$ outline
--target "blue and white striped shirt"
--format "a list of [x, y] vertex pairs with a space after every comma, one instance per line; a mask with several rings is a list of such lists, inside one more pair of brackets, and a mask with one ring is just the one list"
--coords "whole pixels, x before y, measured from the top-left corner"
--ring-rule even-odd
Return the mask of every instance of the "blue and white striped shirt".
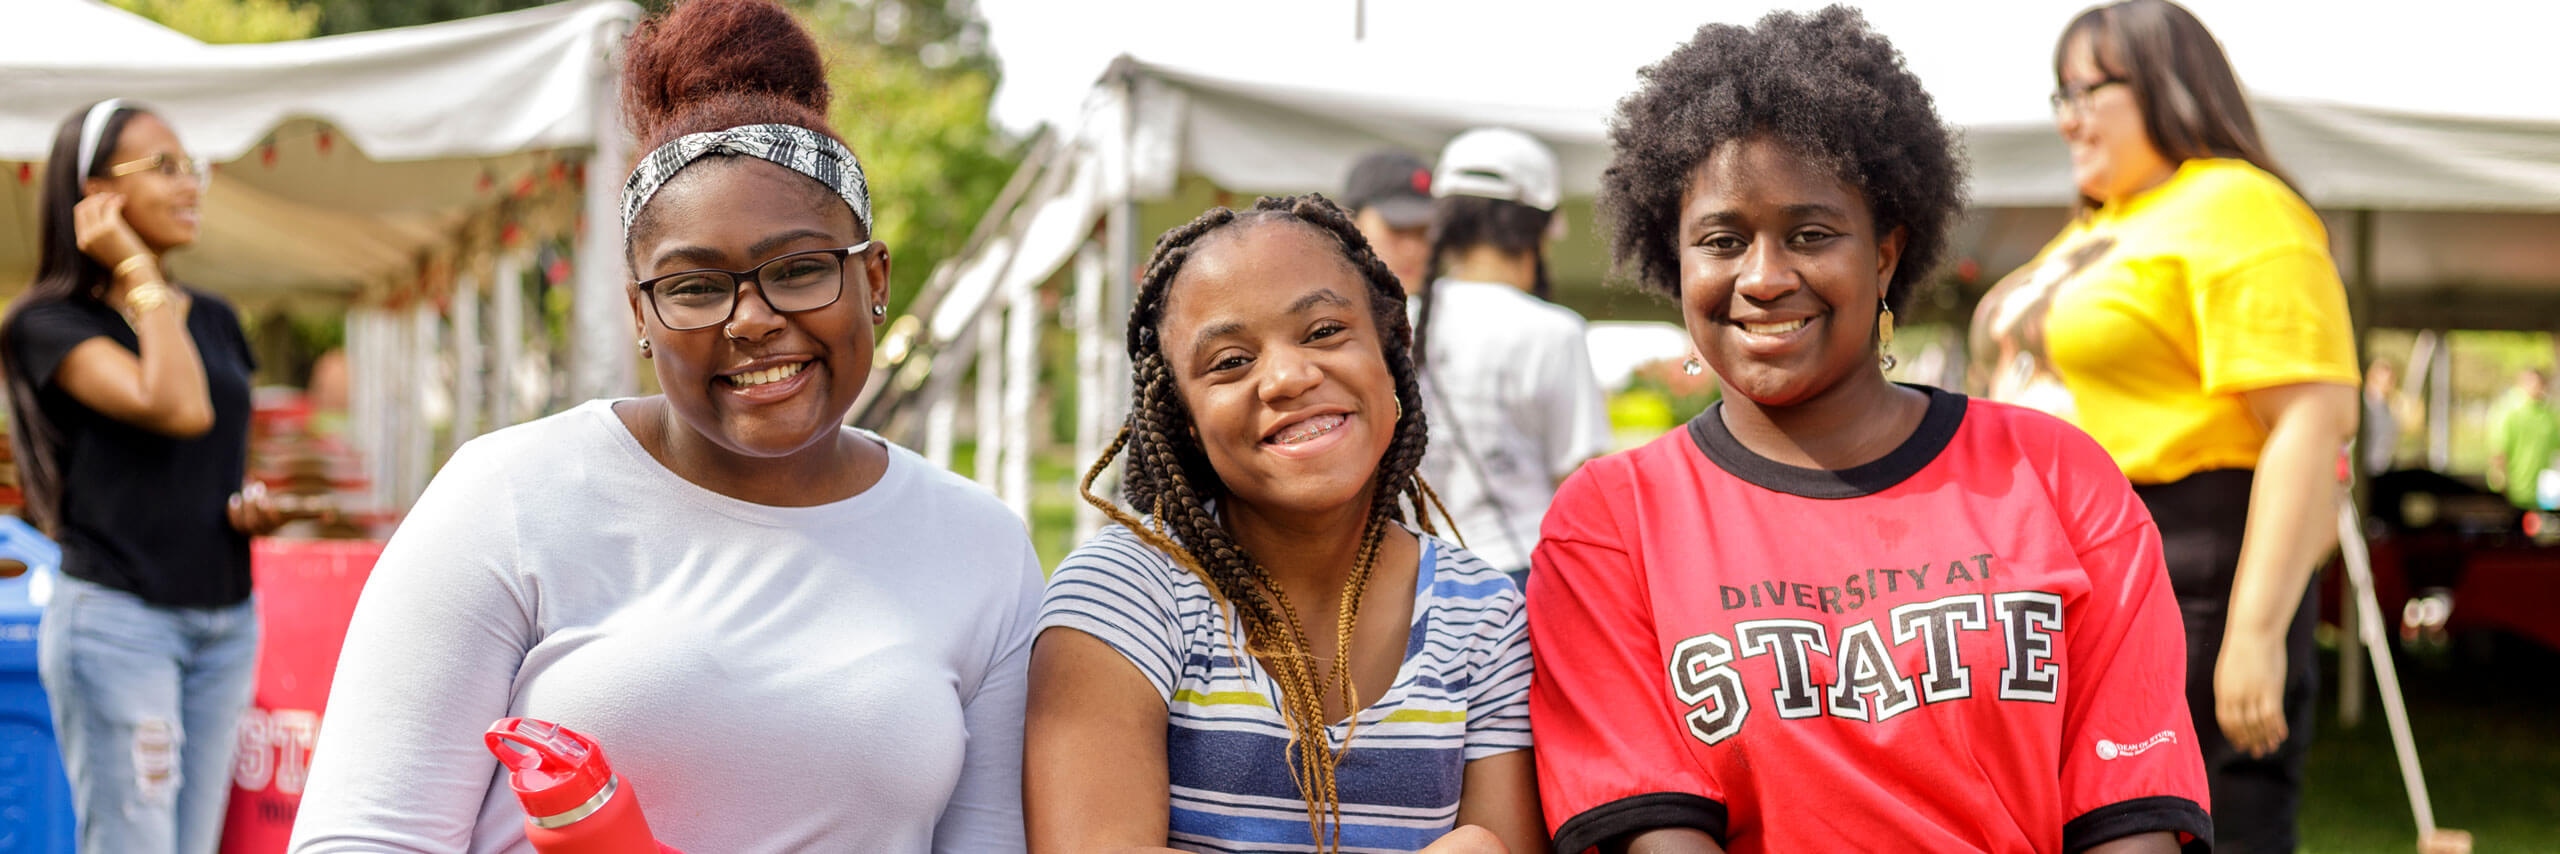
[[[1080, 630], [1117, 649], [1154, 685], [1167, 704], [1171, 847], [1202, 852], [1293, 852], [1317, 850], [1285, 750], [1290, 734], [1277, 709], [1278, 686], [1233, 634], [1232, 613], [1217, 606], [1205, 583], [1117, 524], [1072, 552], [1050, 579], [1040, 626]], [[1402, 666], [1386, 695], [1358, 713], [1358, 732], [1336, 772], [1343, 817], [1343, 852], [1412, 852], [1454, 828], [1466, 761], [1531, 747], [1526, 700], [1532, 672], [1520, 593], [1509, 578], [1459, 547], [1425, 535], [1417, 578], [1413, 622]], [[1337, 723], [1328, 728], [1337, 745], [1347, 728]]]

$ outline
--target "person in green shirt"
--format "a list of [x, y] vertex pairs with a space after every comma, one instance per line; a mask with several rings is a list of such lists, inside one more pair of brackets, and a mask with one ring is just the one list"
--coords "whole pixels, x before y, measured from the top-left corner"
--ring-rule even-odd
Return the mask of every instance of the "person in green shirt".
[[2560, 450], [2560, 413], [2555, 413], [2547, 401], [2547, 380], [2538, 370], [2528, 369], [2518, 373], [2514, 385], [2493, 408], [2490, 417], [2490, 460], [2488, 475], [2490, 488], [2501, 492], [2518, 507], [2529, 510], [2545, 509], [2537, 499], [2537, 479], [2542, 471], [2551, 466], [2553, 453]]

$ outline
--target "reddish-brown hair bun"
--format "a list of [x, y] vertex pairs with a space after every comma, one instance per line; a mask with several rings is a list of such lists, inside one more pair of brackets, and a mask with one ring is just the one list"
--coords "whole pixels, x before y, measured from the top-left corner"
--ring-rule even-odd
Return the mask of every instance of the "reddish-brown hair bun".
[[627, 41], [621, 94], [627, 125], [644, 153], [682, 135], [753, 124], [776, 123], [800, 126], [841, 140], [826, 121], [829, 93], [823, 61], [815, 42], [790, 13], [772, 0], [687, 0], [661, 16], [642, 22]]

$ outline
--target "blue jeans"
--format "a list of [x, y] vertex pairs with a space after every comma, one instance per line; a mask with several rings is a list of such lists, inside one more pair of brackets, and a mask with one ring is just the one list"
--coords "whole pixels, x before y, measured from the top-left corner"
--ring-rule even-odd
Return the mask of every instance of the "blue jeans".
[[230, 790], [238, 720], [252, 699], [259, 638], [254, 600], [216, 609], [149, 605], [127, 592], [64, 576], [43, 615], [38, 634], [39, 675], [46, 690], [78, 818], [79, 851], [208, 854], [218, 849]]

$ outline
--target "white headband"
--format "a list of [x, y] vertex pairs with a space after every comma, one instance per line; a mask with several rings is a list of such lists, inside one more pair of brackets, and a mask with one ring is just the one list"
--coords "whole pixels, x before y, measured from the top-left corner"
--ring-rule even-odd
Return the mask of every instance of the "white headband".
[[785, 124], [743, 125], [719, 131], [689, 134], [665, 143], [641, 159], [626, 182], [621, 216], [627, 234], [636, 216], [654, 194], [681, 169], [711, 154], [745, 155], [769, 161], [805, 175], [833, 190], [851, 209], [866, 234], [872, 229], [872, 213], [865, 175], [852, 152], [836, 140], [806, 128]]
[[90, 176], [106, 123], [112, 114], [126, 106], [122, 98], [112, 98], [100, 102], [90, 108], [83, 119], [79, 146], [76, 157], [77, 171], [75, 179], [84, 179]]

